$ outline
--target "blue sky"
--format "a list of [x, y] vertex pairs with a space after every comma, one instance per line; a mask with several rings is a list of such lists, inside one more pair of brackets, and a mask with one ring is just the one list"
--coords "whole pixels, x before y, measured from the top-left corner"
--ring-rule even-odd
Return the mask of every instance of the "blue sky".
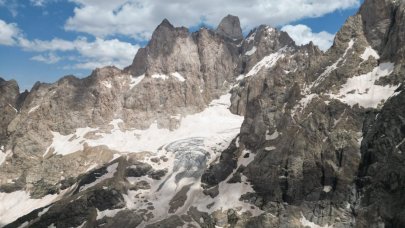
[[262, 24], [268, 24], [288, 32], [300, 45], [312, 40], [325, 50], [330, 46], [334, 35], [348, 17], [356, 13], [360, 4], [360, 0], [286, 0], [282, 1], [272, 0], [255, 0], [251, 1], [237, 0], [225, 0], [218, 4], [216, 0], [194, 1], [187, 1], [177, 0], [168, 2], [164, 0], [143, 1], [139, 0], [33, 0], [0, 0], [0, 77], [7, 79], [15, 79], [19, 82], [21, 89], [30, 89], [36, 81], [47, 82], [53, 82], [65, 75], [71, 74], [81, 77], [89, 75], [92, 69], [106, 65], [116, 65], [121, 68], [130, 64], [138, 48], [144, 46], [155, 28], [164, 18], [168, 18], [175, 26], [197, 27], [202, 23], [215, 27], [224, 15], [233, 14], [240, 17], [243, 29], [245, 34], [255, 26]]

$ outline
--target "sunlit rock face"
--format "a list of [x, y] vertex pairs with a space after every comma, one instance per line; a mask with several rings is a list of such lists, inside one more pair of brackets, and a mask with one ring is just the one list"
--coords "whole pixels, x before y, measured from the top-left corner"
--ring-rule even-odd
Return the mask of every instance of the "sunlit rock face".
[[67, 76], [52, 84], [37, 83], [29, 92], [20, 93], [17, 82], [0, 80], [0, 226], [11, 227], [341, 227], [405, 227], [403, 212], [404, 190], [404, 94], [402, 84], [404, 80], [404, 1], [386, 0], [382, 1], [366, 0], [357, 14], [349, 18], [336, 36], [333, 46], [325, 53], [313, 44], [298, 47], [288, 34], [262, 24], [243, 37], [238, 17], [227, 15], [215, 30], [203, 28], [193, 34], [185, 27], [175, 27], [166, 19], [156, 29], [148, 45], [138, 51], [132, 64], [123, 70], [113, 67], [100, 68], [84, 79]]

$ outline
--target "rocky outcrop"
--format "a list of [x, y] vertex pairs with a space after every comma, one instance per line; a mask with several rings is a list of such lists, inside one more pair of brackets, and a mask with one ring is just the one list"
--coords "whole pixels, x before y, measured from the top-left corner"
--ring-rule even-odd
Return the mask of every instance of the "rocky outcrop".
[[[107, 130], [111, 127], [110, 122], [115, 119], [123, 120], [126, 128], [132, 128], [143, 129], [148, 128], [156, 121], [158, 126], [170, 129], [176, 129], [182, 116], [202, 111], [212, 100], [227, 92], [230, 86], [235, 80], [235, 72], [240, 72], [239, 51], [237, 46], [227, 38], [207, 29], [202, 29], [195, 33], [191, 33], [185, 28], [175, 28], [165, 19], [156, 29], [149, 44], [138, 52], [132, 65], [123, 70], [113, 67], [107, 67], [94, 70], [90, 76], [83, 79], [79, 79], [73, 76], [67, 76], [53, 84], [37, 83], [26, 97], [24, 105], [20, 106], [18, 87], [15, 82], [10, 82], [2, 88], [14, 91], [5, 91], [4, 104], [9, 113], [5, 113], [2, 134], [3, 139], [7, 135], [11, 138], [2, 145], [4, 151], [8, 151], [12, 148], [14, 158], [0, 168], [1, 172], [7, 173], [0, 178], [0, 183], [5, 183], [9, 180], [20, 178], [23, 174], [21, 170], [37, 170], [37, 163], [42, 163], [51, 156], [45, 153], [51, 142], [52, 136], [51, 132], [57, 132], [63, 135], [74, 133], [76, 129], [89, 127]], [[43, 181], [50, 185], [55, 184], [55, 178], [50, 176], [42, 178], [42, 172], [28, 172], [28, 177], [21, 179], [26, 184], [37, 186], [36, 181]], [[60, 166], [54, 172], [58, 173], [64, 171], [64, 167]], [[14, 168], [17, 163], [21, 164], [18, 169]], [[17, 113], [12, 107], [20, 108]]]
[[[235, 79], [235, 72], [240, 71], [239, 52], [238, 48], [236, 44], [227, 40], [227, 36], [219, 32], [220, 36], [214, 32], [204, 28], [191, 35], [185, 27], [177, 28], [174, 27], [165, 19], [157, 28], [153, 34], [151, 40], [147, 46], [139, 51], [135, 57], [133, 64], [125, 70], [135, 76], [145, 75], [146, 78], [155, 78], [165, 74], [167, 77], [177, 79], [176, 87], [183, 85], [190, 91], [183, 89], [178, 92], [184, 97], [175, 98], [187, 106], [195, 105], [201, 108], [214, 98], [223, 93]], [[218, 26], [227, 30], [238, 30], [242, 36], [239, 21], [235, 16], [230, 19], [228, 17], [223, 20], [224, 25]], [[178, 104], [171, 104], [171, 106], [178, 107]], [[170, 94], [166, 94], [170, 98]]]
[[[0, 222], [7, 221], [8, 226], [104, 227], [169, 227], [178, 226], [201, 227], [319, 227], [404, 227], [404, 197], [403, 142], [404, 137], [403, 82], [405, 78], [404, 57], [404, 2], [391, 0], [366, 0], [357, 14], [349, 18], [337, 34], [332, 47], [325, 53], [312, 44], [297, 46], [286, 33], [262, 24], [243, 38], [238, 17], [227, 15], [215, 30], [203, 28], [193, 34], [185, 27], [175, 27], [165, 19], [156, 29], [148, 45], [138, 51], [131, 66], [123, 70], [114, 67], [96, 68], [89, 77], [83, 79], [67, 76], [53, 84], [37, 83], [30, 93], [20, 94], [16, 82], [0, 80], [0, 199], [7, 200], [17, 194], [36, 207], [17, 215], [0, 209]], [[231, 99], [228, 111], [229, 96], [221, 96], [230, 90]]]
[[362, 158], [359, 170], [359, 178], [357, 183], [359, 194], [362, 196], [356, 209], [357, 213], [357, 227], [369, 227], [371, 223], [376, 227], [383, 224], [387, 227], [402, 227], [405, 225], [404, 214], [404, 207], [405, 199], [403, 198], [405, 186], [404, 153], [405, 145], [404, 141], [405, 137], [405, 124], [403, 116], [405, 112], [404, 108], [405, 94], [402, 90], [397, 91], [398, 95], [392, 97], [384, 106], [380, 112], [374, 113], [370, 113], [364, 124], [363, 133], [364, 137], [361, 147]]
[[222, 19], [216, 30], [217, 33], [224, 36], [234, 40], [236, 41], [238, 40], [242, 40], [243, 38], [243, 36], [239, 19], [238, 17], [231, 15], [227, 15], [226, 17]]
[[[247, 67], [243, 78], [233, 90], [231, 111], [245, 115], [245, 120], [241, 128], [240, 141], [257, 156], [243, 172], [253, 185], [256, 194], [246, 195], [247, 199], [278, 218], [274, 221], [268, 221], [268, 226], [283, 223], [281, 217], [298, 209], [303, 216], [320, 225], [333, 225], [339, 227], [362, 226], [366, 227], [377, 222], [365, 219], [356, 223], [356, 204], [363, 199], [356, 194], [355, 185], [360, 161], [365, 158], [360, 153], [360, 141], [364, 143], [362, 131], [364, 119], [373, 118], [369, 116], [370, 108], [381, 108], [386, 101], [403, 80], [402, 54], [392, 52], [388, 55], [385, 47], [391, 38], [396, 40], [397, 33], [388, 32], [389, 27], [402, 22], [396, 19], [400, 13], [402, 4], [391, 1], [382, 1], [377, 3], [366, 1], [359, 13], [348, 20], [336, 36], [333, 47], [324, 54], [310, 46], [302, 47], [280, 45], [263, 55], [279, 58], [275, 63], [262, 67], [252, 75], [248, 69], [257, 69], [257, 64], [252, 67]], [[371, 76], [372, 84], [364, 89], [366, 95], [377, 86], [390, 88], [391, 93], [385, 96], [371, 91], [370, 96], [359, 94], [363, 86], [354, 80]], [[362, 98], [373, 100], [372, 96], [381, 96], [380, 100], [376, 99], [373, 105], [361, 103]], [[380, 7], [381, 14], [374, 18], [370, 18], [378, 12], [369, 13], [368, 7]], [[247, 60], [264, 48], [255, 49], [250, 45]], [[284, 40], [279, 33], [275, 39], [274, 43]], [[246, 40], [258, 39], [253, 32]], [[394, 213], [384, 217], [398, 218], [399, 214]], [[390, 220], [387, 224], [401, 224], [397, 218], [394, 223]], [[378, 73], [382, 68], [389, 69], [387, 73]], [[371, 54], [374, 47], [379, 55]], [[283, 202], [290, 206], [280, 206], [279, 202]], [[289, 224], [294, 219], [289, 215]], [[372, 33], [376, 27], [380, 32]], [[344, 90], [347, 86], [353, 90]], [[395, 210], [399, 212], [400, 205]], [[373, 197], [370, 201], [377, 199]]]
[[15, 80], [6, 81], [0, 77], [0, 109], [2, 112], [0, 119], [0, 147], [5, 145], [6, 141], [8, 137], [7, 127], [9, 124], [15, 117], [19, 111], [20, 107], [24, 100], [25, 93], [20, 96], [19, 86]]

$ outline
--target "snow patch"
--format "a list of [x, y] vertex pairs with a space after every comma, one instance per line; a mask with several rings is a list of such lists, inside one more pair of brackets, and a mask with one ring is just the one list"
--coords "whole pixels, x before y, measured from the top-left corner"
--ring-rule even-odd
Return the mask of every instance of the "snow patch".
[[108, 89], [112, 88], [112, 83], [109, 81], [102, 81], [101, 84], [107, 88], [110, 88]]
[[379, 54], [370, 46], [366, 48], [364, 52], [360, 57], [364, 60], [362, 61], [367, 61], [371, 56], [375, 58], [377, 61], [380, 57]]
[[249, 42], [254, 41], [256, 34], [256, 32], [252, 33], [251, 35], [246, 38], [247, 43], [251, 43]]
[[245, 55], [249, 56], [254, 54], [257, 50], [257, 47], [255, 46], [253, 46], [250, 50], [245, 53]]
[[151, 77], [155, 79], [159, 79], [164, 80], [169, 79], [169, 76], [168, 76], [164, 74], [153, 74]]
[[240, 146], [240, 137], [238, 136], [235, 142], [236, 147], [239, 148]]
[[309, 94], [307, 95], [300, 100], [297, 105], [296, 104], [292, 110], [292, 114], [295, 114], [297, 111], [300, 106], [302, 111], [303, 110], [304, 110], [309, 103], [311, 103], [311, 101], [315, 98], [319, 96], [316, 94]]
[[115, 153], [114, 152], [113, 157], [110, 161], [110, 162], [113, 161], [122, 156], [122, 154]]
[[137, 77], [129, 76], [131, 77], [130, 88], [131, 89], [133, 88], [137, 85], [144, 79], [145, 75], [144, 74], [142, 75]]
[[265, 147], [266, 152], [267, 151], [271, 151], [276, 149], [276, 147], [272, 146], [268, 146], [270, 147]]
[[173, 115], [169, 117], [172, 119], [181, 120], [181, 114], [176, 114], [178, 115]]
[[[173, 77], [176, 79], [181, 82], [184, 82], [186, 80], [180, 73], [176, 72], [172, 73], [169, 75]], [[168, 75], [162, 74], [153, 74], [151, 77], [155, 79], [166, 80], [170, 78]]]
[[38, 213], [38, 217], [40, 217], [49, 211], [50, 207], [51, 206], [44, 208], [43, 210]]
[[105, 217], [113, 217], [119, 212], [125, 209], [126, 208], [122, 208], [120, 209], [116, 209], [110, 210], [108, 209], [103, 211], [99, 211], [97, 208], [97, 216], [96, 220], [99, 220]]
[[386, 100], [394, 93], [398, 86], [386, 85], [388, 86], [375, 85], [375, 82], [379, 80], [382, 77], [390, 75], [394, 69], [394, 64], [389, 62], [387, 63], [383, 63], [381, 64], [370, 72], [369, 73], [349, 78], [345, 84], [343, 85], [338, 94], [329, 94], [330, 97], [337, 99], [347, 104], [352, 106], [358, 104], [365, 108], [371, 107], [376, 109], [382, 100]]
[[27, 214], [36, 209], [47, 206], [53, 202], [57, 199], [58, 195], [48, 195], [40, 199], [31, 199], [29, 193], [24, 191], [16, 191], [11, 193], [6, 193], [0, 192], [0, 225], [8, 224], [12, 222], [18, 218]]
[[113, 120], [108, 124], [111, 125], [115, 128], [113, 129], [120, 129], [119, 124], [125, 122], [121, 119], [115, 119]]
[[40, 106], [41, 105], [37, 105], [33, 107], [28, 111], [28, 115], [29, 114], [36, 111]]
[[11, 150], [5, 151], [5, 150], [4, 146], [1, 146], [0, 149], [0, 166], [4, 163], [7, 157], [11, 154]]
[[53, 141], [46, 151], [43, 156], [47, 155], [49, 152], [54, 151], [53, 153], [56, 154], [65, 155], [83, 150], [83, 146], [85, 142], [85, 138], [84, 137], [87, 133], [92, 132], [94, 132], [98, 130], [98, 128], [93, 128], [88, 127], [84, 128], [78, 128], [74, 134], [66, 135], [62, 135], [58, 132], [51, 132], [53, 136]]
[[177, 72], [173, 72], [175, 73], [171, 73], [171, 76], [175, 77], [175, 78], [181, 82], [184, 82], [186, 80], [182, 75]]
[[304, 215], [301, 212], [301, 217], [300, 221], [301, 225], [305, 227], [316, 228], [333, 228], [333, 226], [326, 225], [324, 226], [320, 226], [306, 219]]
[[269, 135], [269, 131], [267, 129], [266, 134], [266, 139], [267, 141], [272, 140], [274, 140], [278, 138], [279, 136], [279, 134], [277, 130], [271, 135]]
[[263, 68], [268, 69], [272, 67], [276, 64], [278, 60], [285, 57], [285, 54], [283, 54], [286, 48], [283, 48], [278, 51], [279, 52], [273, 53], [265, 57], [260, 61], [247, 73], [245, 77], [249, 77], [255, 75]]
[[266, 26], [266, 31], [269, 35], [270, 34], [276, 31], [273, 27], [269, 26]]
[[324, 186], [323, 189], [323, 191], [327, 193], [331, 191], [332, 190], [332, 186]]
[[403, 139], [400, 143], [395, 146], [395, 151], [396, 149], [397, 153], [402, 154], [402, 151], [398, 148], [400, 147], [405, 143], [405, 139]]
[[318, 96], [315, 94], [310, 94], [308, 95], [307, 95], [299, 101], [300, 106], [304, 109], [312, 100], [314, 98]]
[[18, 112], [18, 110], [10, 104], [8, 104], [17, 114]]
[[245, 77], [246, 76], [242, 74], [240, 75], [235, 79], [238, 81], [243, 80]]
[[97, 164], [93, 164], [85, 171], [86, 173], [94, 169], [99, 165]]

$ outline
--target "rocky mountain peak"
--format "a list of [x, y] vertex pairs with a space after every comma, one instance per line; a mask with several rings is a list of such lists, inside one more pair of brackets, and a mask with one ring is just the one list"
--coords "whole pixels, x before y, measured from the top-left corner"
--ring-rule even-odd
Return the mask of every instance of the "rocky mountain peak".
[[224, 18], [216, 30], [204, 29], [191, 33], [185, 27], [175, 27], [166, 19], [156, 28], [149, 43], [138, 51], [132, 65], [123, 71], [114, 67], [98, 68], [87, 79], [67, 76], [53, 84], [37, 83], [30, 92], [21, 94], [13, 81], [0, 80], [0, 226], [19, 227], [187, 227], [404, 227], [405, 152], [405, 90], [398, 85], [405, 80], [404, 55], [404, 1], [384, 0], [365, 0], [365, 4], [356, 15], [349, 18], [337, 34], [332, 47], [325, 53], [312, 43], [298, 47], [288, 34], [266, 25], [258, 26], [243, 40], [239, 19], [231, 14]]
[[393, 10], [391, 6], [394, 1], [380, 0], [366, 0], [362, 6], [360, 10], [360, 14], [362, 17], [366, 35], [373, 48], [381, 51], [384, 39], [388, 35], [388, 31], [391, 25], [393, 17]]
[[161, 27], [174, 28], [174, 27], [170, 22], [169, 20], [165, 18], [166, 19], [162, 19], [164, 20], [159, 24], [158, 28]]
[[[188, 29], [184, 27], [174, 27], [166, 18], [157, 27], [153, 33], [151, 39], [148, 44], [145, 48], [140, 48], [135, 56], [132, 64], [124, 70], [135, 76], [139, 76], [143, 74], [147, 73], [149, 63], [150, 61], [155, 60], [162, 57], [166, 58], [172, 54], [174, 49], [175, 49], [176, 43], [179, 39], [186, 39], [190, 37], [190, 34]], [[160, 72], [148, 72], [149, 73], [162, 73]]]
[[246, 74], [253, 67], [261, 60], [265, 57], [280, 51], [285, 51], [289, 49], [295, 50], [297, 46], [296, 47], [295, 43], [287, 33], [267, 25], [261, 25], [251, 30], [248, 35], [242, 44], [242, 50], [244, 63]]
[[7, 81], [1, 78], [0, 79], [0, 89], [2, 96], [4, 93], [4, 96], [9, 96], [11, 92], [12, 96], [15, 96], [19, 94], [19, 87], [17, 81], [13, 80], [11, 80]]
[[359, 10], [359, 15], [361, 15], [365, 35], [368, 41], [373, 48], [381, 53], [383, 59], [391, 58], [400, 53], [405, 54], [405, 50], [404, 46], [405, 42], [405, 1], [401, 0], [366, 0]]
[[2, 113], [0, 120], [0, 145], [7, 137], [7, 126], [17, 114], [19, 107], [19, 87], [16, 81], [14, 80], [7, 81], [1, 78], [0, 79], [0, 109]]
[[230, 15], [228, 15], [222, 19], [216, 30], [216, 32], [222, 35], [230, 38], [235, 40], [239, 40], [243, 39], [243, 35], [242, 32], [239, 18], [236, 16]]

